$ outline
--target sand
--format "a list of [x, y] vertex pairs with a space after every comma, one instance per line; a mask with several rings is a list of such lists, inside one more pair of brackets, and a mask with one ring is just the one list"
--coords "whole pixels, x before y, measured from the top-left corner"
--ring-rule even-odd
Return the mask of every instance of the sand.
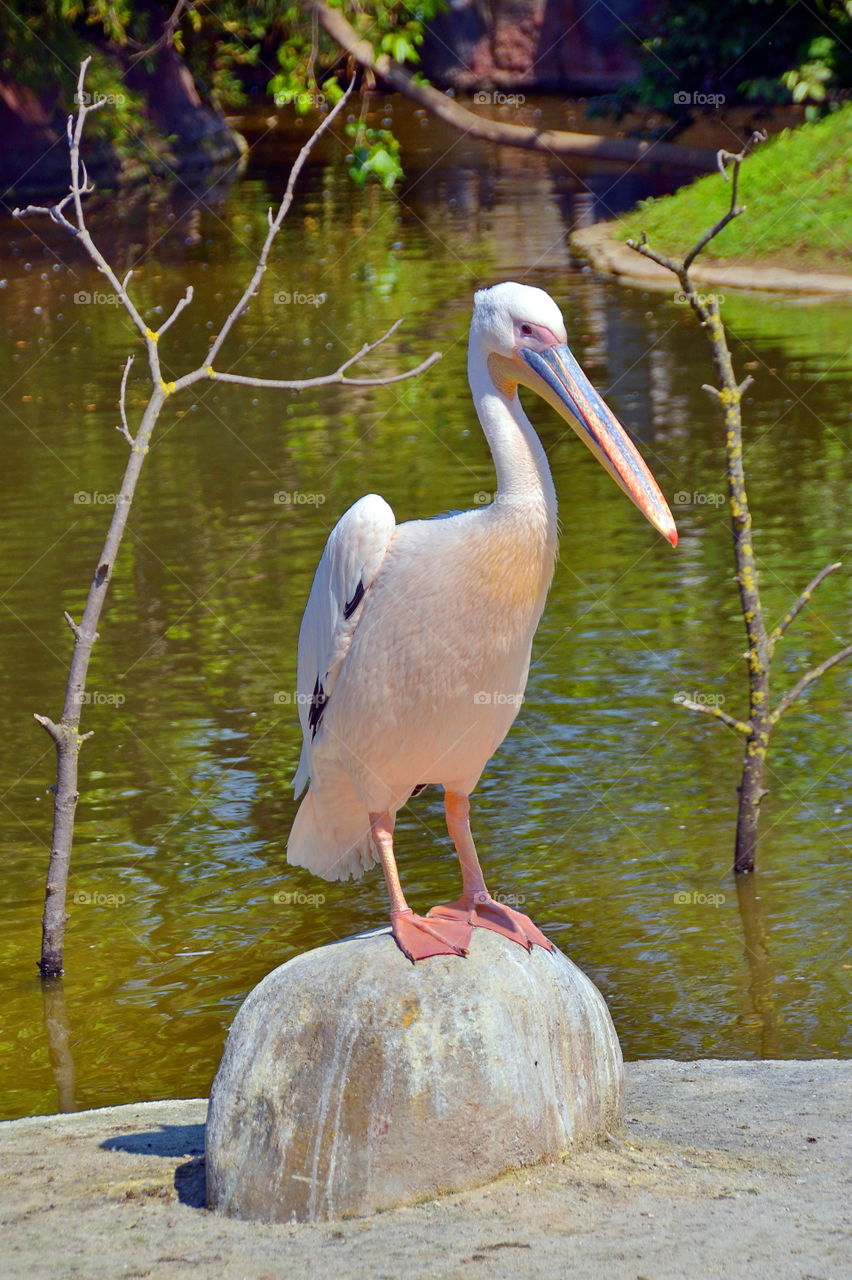
[[0, 1124], [0, 1274], [9, 1280], [139, 1277], [247, 1280], [472, 1277], [586, 1277], [604, 1280], [745, 1280], [845, 1280], [852, 1275], [849, 1102], [852, 1064], [839, 1062], [647, 1061], [628, 1065], [624, 1125], [604, 1144], [553, 1164], [514, 1171], [483, 1187], [372, 1216], [316, 1225], [266, 1225], [217, 1217], [204, 1208], [203, 1128], [206, 1100], [163, 1101]]

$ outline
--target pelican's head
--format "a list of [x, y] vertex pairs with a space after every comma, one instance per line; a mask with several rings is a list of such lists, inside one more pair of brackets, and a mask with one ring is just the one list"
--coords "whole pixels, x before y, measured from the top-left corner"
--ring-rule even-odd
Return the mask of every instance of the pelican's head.
[[549, 294], [535, 287], [507, 282], [476, 292], [470, 337], [471, 358], [487, 364], [489, 375], [497, 391], [511, 401], [516, 397], [518, 383], [538, 393], [567, 421], [646, 518], [674, 546], [679, 541], [671, 512], [654, 478], [627, 433], [592, 386], [566, 345], [566, 332], [561, 312]]

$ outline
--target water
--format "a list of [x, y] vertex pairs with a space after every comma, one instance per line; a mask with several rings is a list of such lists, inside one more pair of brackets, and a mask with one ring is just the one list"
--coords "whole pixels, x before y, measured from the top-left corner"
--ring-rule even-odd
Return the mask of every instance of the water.
[[[492, 892], [514, 895], [606, 994], [626, 1056], [827, 1056], [844, 1052], [850, 918], [840, 909], [850, 846], [840, 668], [827, 675], [784, 721], [772, 746], [759, 879], [737, 887], [730, 874], [740, 745], [732, 733], [674, 706], [673, 695], [724, 696], [727, 709], [743, 715], [743, 631], [732, 574], [719, 422], [700, 384], [711, 379], [705, 344], [689, 313], [667, 296], [598, 283], [571, 261], [565, 238], [579, 181], [563, 163], [435, 140], [414, 116], [407, 125], [427, 135], [401, 194], [353, 190], [338, 152], [309, 167], [261, 295], [230, 340], [219, 365], [271, 377], [321, 374], [404, 315], [396, 335], [365, 362], [363, 372], [396, 373], [440, 349], [443, 360], [419, 380], [383, 389], [335, 389], [296, 395], [206, 384], [169, 404], [156, 431], [92, 662], [70, 899], [65, 984], [43, 993], [35, 968], [50, 823], [53, 748], [30, 714], [59, 714], [70, 641], [61, 610], [79, 615], [126, 457], [116, 410], [117, 383], [133, 337], [123, 313], [105, 299], [106, 282], [46, 221], [0, 225], [4, 480], [0, 574], [2, 853], [4, 1011], [0, 1071], [3, 1116], [207, 1092], [234, 1009], [268, 969], [299, 952], [385, 921], [385, 892], [376, 871], [356, 885], [328, 885], [284, 863], [299, 739], [293, 696], [297, 629], [314, 568], [332, 523], [364, 491], [384, 493], [400, 519], [471, 505], [493, 490], [493, 469], [465, 387], [465, 341], [474, 288], [513, 276], [549, 289], [563, 305], [571, 346], [618, 416], [630, 426], [674, 508], [682, 543], [672, 552], [544, 404], [529, 405], [553, 466], [563, 525], [560, 565], [536, 641], [526, 705], [474, 796], [473, 827]], [[747, 463], [767, 614], [778, 617], [817, 569], [845, 553], [848, 468], [848, 305], [738, 296], [726, 303], [738, 359], [757, 379], [747, 398]], [[266, 165], [196, 205], [186, 190], [92, 211], [91, 226], [121, 273], [136, 263], [135, 298], [154, 324], [192, 282], [196, 300], [161, 343], [169, 378], [192, 368], [246, 280], [295, 143], [278, 135], [258, 152]], [[417, 909], [456, 895], [457, 875], [436, 792], [426, 791], [401, 815], [397, 843], [404, 886]], [[842, 644], [849, 577], [832, 575], [778, 649], [777, 690]], [[621, 205], [674, 177], [582, 166], [602, 205]], [[143, 402], [142, 355], [131, 378], [131, 418]]]

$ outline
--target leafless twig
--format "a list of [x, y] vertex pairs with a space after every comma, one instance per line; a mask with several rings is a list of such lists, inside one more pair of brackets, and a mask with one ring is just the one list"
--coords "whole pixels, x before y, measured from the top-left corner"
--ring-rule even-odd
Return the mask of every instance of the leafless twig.
[[[63, 970], [66, 895], [78, 792], [78, 764], [80, 747], [91, 734], [80, 734], [80, 717], [88, 671], [100, 616], [150, 439], [164, 404], [173, 395], [204, 379], [216, 378], [241, 385], [299, 391], [333, 385], [370, 387], [395, 383], [424, 371], [440, 357], [436, 352], [405, 373], [384, 377], [351, 378], [346, 371], [391, 337], [400, 321], [374, 342], [368, 342], [330, 374], [302, 380], [261, 379], [235, 373], [217, 373], [212, 365], [238, 318], [244, 314], [259, 287], [268, 264], [270, 250], [291, 205], [296, 182], [314, 145], [348, 103], [353, 83], [301, 149], [289, 176], [285, 193], [276, 213], [269, 212], [269, 227], [251, 279], [227, 317], [200, 367], [171, 382], [162, 379], [159, 341], [192, 302], [193, 294], [190, 286], [157, 331], [148, 325], [129, 293], [132, 271], [121, 281], [92, 238], [85, 221], [83, 198], [93, 190], [80, 152], [86, 117], [104, 103], [91, 100], [84, 87], [90, 58], [81, 64], [76, 93], [77, 113], [67, 121], [71, 179], [69, 193], [52, 207], [32, 206], [15, 212], [18, 217], [46, 215], [77, 240], [108, 281], [141, 336], [147, 356], [151, 392], [134, 436], [127, 417], [127, 386], [133, 355], [124, 364], [119, 395], [120, 431], [130, 446], [126, 468], [80, 622], [65, 616], [75, 638], [62, 713], [57, 722], [44, 715], [34, 716], [53, 739], [58, 754], [51, 853], [47, 877], [39, 968], [43, 978], [57, 977]], [[178, 20], [182, 6], [176, 6], [171, 19]], [[65, 213], [71, 207], [73, 222]]]
[[727, 182], [730, 171], [731, 195], [728, 209], [679, 262], [650, 248], [644, 234], [639, 241], [627, 240], [628, 246], [673, 273], [680, 282], [682, 291], [707, 334], [720, 386], [703, 386], [721, 410], [725, 430], [728, 494], [741, 608], [748, 639], [746, 655], [749, 691], [749, 719], [741, 721], [718, 708], [681, 697], [676, 700], [691, 710], [710, 715], [746, 737], [739, 793], [734, 868], [738, 873], [754, 871], [760, 807], [765, 791], [763, 785], [770, 734], [779, 719], [816, 679], [852, 653], [852, 647], [840, 651], [805, 674], [772, 709], [770, 701], [770, 667], [775, 644], [809, 600], [814, 590], [828, 574], [841, 566], [836, 562], [818, 572], [771, 633], [767, 630], [761, 600], [743, 463], [741, 403], [752, 378], [737, 381], [716, 295], [700, 296], [695, 289], [689, 272], [693, 261], [721, 231], [745, 210], [738, 203], [740, 169], [748, 151], [767, 137], [758, 131], [738, 154], [720, 150], [717, 159], [719, 170]]

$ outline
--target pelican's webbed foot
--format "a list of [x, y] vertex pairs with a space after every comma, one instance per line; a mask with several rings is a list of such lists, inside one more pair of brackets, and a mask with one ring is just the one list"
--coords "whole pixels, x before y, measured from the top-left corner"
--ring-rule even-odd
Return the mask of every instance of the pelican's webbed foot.
[[391, 911], [391, 927], [393, 936], [400, 949], [412, 963], [437, 955], [467, 955], [472, 932], [471, 923], [458, 917], [433, 922], [414, 913], [410, 908], [397, 911]]
[[441, 921], [441, 929], [450, 921], [465, 921], [471, 926], [488, 929], [508, 938], [531, 951], [534, 944], [550, 952], [556, 948], [526, 915], [494, 900], [487, 892], [480, 891], [474, 894], [464, 895], [454, 903], [434, 907], [428, 912], [427, 919]]

